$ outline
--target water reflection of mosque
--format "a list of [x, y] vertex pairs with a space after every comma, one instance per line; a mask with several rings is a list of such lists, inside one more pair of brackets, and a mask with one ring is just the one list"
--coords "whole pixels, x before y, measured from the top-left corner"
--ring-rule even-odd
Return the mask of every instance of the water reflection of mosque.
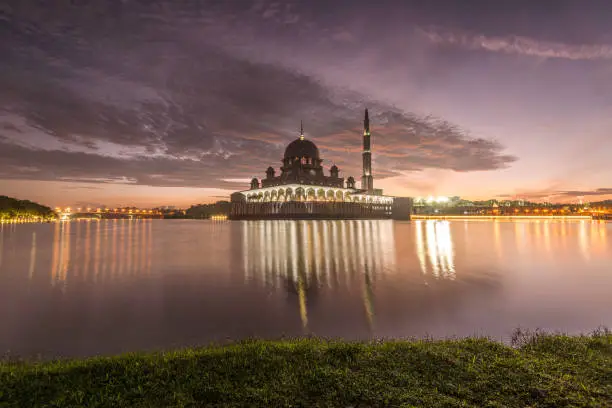
[[[296, 300], [304, 329], [308, 326], [308, 308], [317, 302], [323, 291], [344, 290], [352, 291], [359, 288], [365, 316], [371, 329], [374, 316], [374, 285], [388, 276], [400, 273], [410, 275], [411, 269], [423, 279], [454, 279], [456, 274], [451, 230], [449, 222], [416, 222], [408, 229], [388, 220], [300, 221], [245, 221], [242, 229], [242, 261], [245, 281], [250, 285], [259, 284], [286, 292], [291, 302]], [[419, 267], [414, 263], [415, 249]], [[411, 234], [400, 236], [411, 229]]]
[[361, 286], [365, 314], [370, 324], [373, 313], [373, 283], [387, 274], [395, 271], [396, 263], [393, 222], [385, 220], [346, 220], [344, 221], [253, 221], [244, 223], [242, 245], [244, 275], [249, 284], [260, 284], [287, 291], [290, 300], [297, 297], [302, 323], [306, 328], [308, 321], [308, 304], [316, 302], [320, 292], [326, 288], [351, 290], [357, 286]]

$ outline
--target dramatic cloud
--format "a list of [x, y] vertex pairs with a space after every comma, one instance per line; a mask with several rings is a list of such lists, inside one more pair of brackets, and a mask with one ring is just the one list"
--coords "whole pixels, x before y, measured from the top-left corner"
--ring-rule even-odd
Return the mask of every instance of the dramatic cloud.
[[[304, 120], [308, 137], [319, 143], [327, 165], [337, 161], [345, 175], [360, 176], [361, 126], [364, 106], [371, 108], [374, 133], [376, 176], [382, 178], [403, 172], [435, 168], [451, 169], [460, 172], [503, 168], [516, 159], [503, 153], [503, 147], [495, 141], [470, 137], [465, 130], [441, 120], [417, 116], [361, 94], [323, 84], [315, 76], [293, 70], [277, 63], [257, 62], [218, 46], [213, 39], [195, 41], [187, 35], [194, 32], [194, 24], [207, 24], [211, 15], [181, 19], [182, 25], [168, 24], [169, 14], [178, 15], [181, 9], [160, 1], [171, 9], [159, 13], [157, 21], [149, 22], [139, 14], [121, 13], [110, 32], [94, 20], [85, 19], [90, 27], [75, 22], [72, 30], [64, 30], [52, 19], [29, 24], [20, 19], [5, 31], [12, 43], [2, 42], [2, 49], [7, 57], [0, 62], [0, 107], [2, 143], [0, 177], [5, 179], [60, 180], [73, 182], [128, 183], [156, 186], [237, 187], [231, 180], [260, 176], [268, 165], [278, 165], [285, 145], [296, 137], [300, 119]], [[290, 6], [257, 1], [250, 12], [284, 26], [300, 20]], [[61, 17], [73, 21], [75, 6]], [[219, 17], [231, 20], [226, 12]]]
[[[462, 129], [445, 121], [429, 117], [418, 117], [414, 115], [392, 110], [382, 110], [386, 108], [375, 104], [371, 117], [373, 124], [373, 142], [376, 164], [384, 170], [376, 176], [397, 174], [409, 171], [418, 171], [429, 168], [449, 169], [460, 172], [499, 169], [503, 168], [517, 159], [513, 156], [503, 154], [503, 146], [492, 140], [471, 137]], [[357, 142], [362, 132], [361, 128], [355, 126], [351, 129], [347, 123], [348, 130], [322, 137], [320, 145], [333, 153], [329, 156], [342, 160], [341, 152], [350, 150], [355, 158], [362, 147]], [[353, 159], [353, 174], [359, 174], [359, 162]]]
[[[262, 177], [269, 164], [278, 168], [285, 146], [298, 135], [300, 119], [304, 121], [306, 136], [319, 146], [326, 168], [337, 163], [343, 176], [360, 177], [363, 109], [368, 107], [371, 115], [374, 177], [390, 194], [425, 195], [432, 193], [468, 196], [550, 187], [549, 180], [560, 180], [555, 193], [574, 185], [586, 189], [609, 184], [609, 175], [595, 171], [605, 165], [611, 153], [608, 146], [610, 94], [605, 92], [612, 79], [607, 64], [612, 57], [608, 12], [581, 6], [578, 14], [568, 7], [557, 7], [555, 13], [526, 1], [508, 8], [478, 0], [472, 9], [450, 0], [416, 1], [296, 1], [255, 0], [242, 2], [149, 0], [112, 0], [101, 2], [54, 1], [10, 0], [0, 5], [0, 188], [5, 194], [34, 195], [37, 186], [96, 186], [98, 192], [121, 197], [126, 185], [140, 192], [134, 199], [157, 196], [165, 187], [195, 187], [210, 195], [215, 188], [233, 190], [246, 187], [251, 176]], [[584, 61], [577, 63], [533, 64], [470, 51], [478, 50]], [[584, 169], [585, 160], [567, 161], [582, 145], [589, 149], [588, 169]], [[564, 21], [583, 21], [569, 31]], [[470, 27], [475, 34], [455, 30], [451, 27]], [[184, 204], [194, 192], [184, 188]], [[416, 27], [442, 27], [421, 32]], [[560, 39], [555, 44], [540, 39]], [[30, 192], [18, 190], [28, 184]]]
[[482, 50], [549, 58], [558, 58], [574, 60], [612, 60], [612, 45], [604, 44], [567, 44], [544, 41], [518, 36], [497, 37], [471, 33], [466, 31], [450, 31], [438, 28], [432, 28], [419, 31], [434, 44], [452, 45], [474, 50]]

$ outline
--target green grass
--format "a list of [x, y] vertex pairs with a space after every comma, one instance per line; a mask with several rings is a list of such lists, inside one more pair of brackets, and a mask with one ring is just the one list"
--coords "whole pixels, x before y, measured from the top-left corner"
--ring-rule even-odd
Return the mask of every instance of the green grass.
[[485, 339], [398, 341], [362, 343], [308, 339], [277, 341], [249, 341], [228, 345], [150, 354], [131, 354], [114, 357], [32, 363], [7, 361], [0, 364], [0, 407], [48, 406], [53, 407], [175, 407], [219, 406], [306, 407], [381, 407], [386, 406], [423, 407], [612, 407], [612, 332], [600, 332], [589, 336], [539, 335], [518, 335], [515, 348]]

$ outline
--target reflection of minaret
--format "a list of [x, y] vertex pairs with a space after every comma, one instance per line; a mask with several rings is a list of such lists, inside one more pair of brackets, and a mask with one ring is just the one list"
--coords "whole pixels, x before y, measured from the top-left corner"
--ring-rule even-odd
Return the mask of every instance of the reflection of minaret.
[[306, 287], [306, 283], [303, 276], [303, 273], [298, 273], [297, 292], [298, 290], [299, 304], [300, 316], [302, 324], [304, 330], [307, 330], [308, 323], [307, 304]]
[[367, 321], [369, 330], [372, 331], [374, 322], [373, 294], [372, 285], [369, 271], [366, 264], [366, 269], [364, 275], [364, 289], [363, 298]]
[[361, 188], [369, 192], [373, 192], [373, 182], [371, 162], [371, 149], [370, 132], [370, 128], [368, 111], [366, 108], [365, 113], [364, 123], [363, 146], [363, 172], [361, 184]]

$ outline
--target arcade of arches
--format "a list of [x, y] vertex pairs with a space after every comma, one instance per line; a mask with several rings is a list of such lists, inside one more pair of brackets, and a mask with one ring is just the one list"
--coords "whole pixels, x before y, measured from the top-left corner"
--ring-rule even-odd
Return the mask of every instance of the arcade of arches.
[[290, 201], [313, 202], [348, 202], [365, 203], [392, 204], [394, 198], [383, 196], [377, 196], [365, 194], [355, 194], [354, 190], [339, 188], [334, 188], [317, 186], [286, 185], [260, 189], [251, 192], [249, 191], [241, 192], [246, 198], [246, 202], [283, 202]]

